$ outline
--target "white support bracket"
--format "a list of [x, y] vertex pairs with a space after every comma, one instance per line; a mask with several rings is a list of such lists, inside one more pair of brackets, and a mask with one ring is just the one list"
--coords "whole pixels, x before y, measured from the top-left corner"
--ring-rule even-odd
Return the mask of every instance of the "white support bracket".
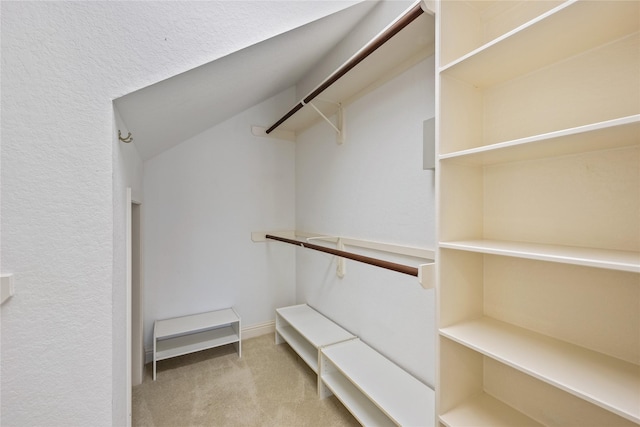
[[14, 288], [13, 275], [11, 274], [2, 274], [0, 277], [0, 304], [3, 304], [7, 300], [13, 296], [15, 292]]
[[[341, 257], [337, 257], [337, 264], [336, 273], [339, 278], [343, 278], [345, 276], [346, 272], [346, 262], [345, 258]], [[336, 249], [341, 251], [345, 251], [345, 246], [343, 242], [342, 238], [338, 238], [336, 245]]]
[[338, 103], [338, 109], [336, 113], [337, 121], [337, 126], [311, 102], [304, 104], [305, 105], [310, 105], [330, 126], [337, 132], [336, 141], [339, 145], [343, 144], [346, 138], [346, 128], [345, 123], [344, 110], [342, 104]]
[[421, 285], [424, 289], [431, 289], [435, 287], [435, 261], [430, 263], [422, 264], [418, 266], [418, 280]]
[[430, 15], [435, 16], [436, 7], [435, 4], [435, 0], [422, 0], [421, 7], [424, 12]]
[[[313, 240], [336, 240], [336, 249], [341, 251], [345, 251], [345, 245], [341, 237], [333, 236], [314, 236], [312, 237], [307, 237], [305, 241], [309, 242]], [[346, 259], [342, 257], [337, 257], [337, 261], [336, 274], [339, 278], [343, 278], [346, 273]]]

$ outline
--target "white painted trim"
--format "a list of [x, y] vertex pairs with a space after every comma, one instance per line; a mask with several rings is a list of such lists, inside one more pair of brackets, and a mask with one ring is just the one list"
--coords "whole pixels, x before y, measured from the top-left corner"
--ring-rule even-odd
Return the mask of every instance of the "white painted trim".
[[422, 264], [418, 267], [419, 276], [418, 274], [418, 279], [420, 283], [424, 289], [430, 289], [435, 288], [435, 262], [432, 263]]
[[131, 427], [132, 423], [132, 328], [132, 267], [131, 263], [132, 257], [132, 188], [127, 186], [126, 191], [126, 283], [126, 401], [127, 427]]
[[[144, 283], [143, 224], [143, 204], [132, 197], [132, 204], [131, 208], [132, 214], [132, 259], [130, 260], [132, 267], [132, 285], [131, 290], [132, 314], [131, 318], [132, 322], [132, 386], [140, 385], [144, 379], [144, 305]], [[137, 295], [137, 303], [134, 307], [134, 295]], [[134, 278], [133, 272], [137, 272], [137, 282]], [[137, 253], [133, 252], [137, 245]], [[137, 265], [137, 271], [133, 267]], [[132, 262], [135, 258], [136, 263]]]
[[351, 246], [381, 251], [430, 260], [433, 260], [435, 256], [435, 251], [430, 249], [413, 247], [379, 242], [344, 237], [320, 235], [320, 234], [302, 231], [296, 231], [295, 234], [300, 237], [323, 240], [330, 242], [337, 243], [338, 239], [340, 238], [345, 246]]
[[[241, 329], [241, 339], [242, 341], [264, 335], [271, 334], [275, 333], [275, 320], [271, 320], [266, 322], [249, 326]], [[153, 349], [145, 349], [145, 364], [153, 362]]]
[[[424, 289], [432, 289], [435, 285], [435, 251], [431, 249], [422, 248], [393, 244], [344, 237], [323, 235], [321, 234], [295, 230], [297, 231], [292, 231], [266, 232], [260, 231], [251, 233], [251, 238], [253, 242], [266, 242], [266, 234], [293, 239], [300, 237], [304, 238], [308, 241], [313, 240], [322, 240], [328, 242], [335, 243], [338, 250], [345, 250], [345, 246], [350, 246], [368, 249], [423, 259], [429, 262], [421, 264], [418, 268], [418, 278], [419, 282]], [[343, 258], [338, 257], [337, 275], [341, 278], [345, 276], [345, 266]]]
[[381, 251], [407, 256], [429, 260], [435, 260], [435, 251], [431, 249], [406, 246], [352, 238], [335, 236], [329, 236], [310, 232], [295, 230], [296, 231], [289, 230], [285, 231], [257, 231], [251, 233], [251, 238], [253, 242], [266, 242], [266, 234], [293, 239], [300, 237], [310, 240], [315, 239], [335, 243], [340, 239], [345, 246], [351, 246]]
[[260, 324], [252, 325], [242, 329], [242, 341], [264, 335], [275, 333], [275, 320], [271, 320]]

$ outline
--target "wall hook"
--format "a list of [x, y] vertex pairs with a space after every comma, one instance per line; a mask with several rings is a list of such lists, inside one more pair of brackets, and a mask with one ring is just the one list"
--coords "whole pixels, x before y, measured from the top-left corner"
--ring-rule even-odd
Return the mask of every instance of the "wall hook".
[[131, 133], [130, 131], [127, 136], [123, 138], [120, 130], [118, 130], [118, 134], [119, 140], [123, 142], [128, 143], [132, 142], [133, 139]]

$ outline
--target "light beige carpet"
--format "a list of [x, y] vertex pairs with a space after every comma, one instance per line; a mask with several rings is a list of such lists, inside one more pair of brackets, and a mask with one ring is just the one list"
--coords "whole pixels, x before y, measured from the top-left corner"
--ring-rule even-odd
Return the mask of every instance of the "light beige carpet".
[[234, 346], [225, 346], [158, 362], [156, 382], [152, 380], [152, 365], [147, 364], [144, 383], [133, 388], [133, 426], [358, 426], [359, 424], [334, 396], [321, 401], [316, 392], [316, 375], [287, 344], [275, 346], [274, 337], [270, 334], [244, 341], [242, 347], [242, 358], [238, 358]]

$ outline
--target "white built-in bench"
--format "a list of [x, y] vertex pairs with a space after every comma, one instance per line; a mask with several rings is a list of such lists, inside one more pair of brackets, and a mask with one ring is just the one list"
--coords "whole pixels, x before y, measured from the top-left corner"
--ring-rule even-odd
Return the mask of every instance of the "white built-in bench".
[[154, 326], [153, 379], [156, 380], [156, 362], [162, 360], [228, 344], [234, 344], [240, 358], [241, 356], [241, 319], [237, 312], [232, 308], [155, 321]]
[[319, 350], [324, 346], [356, 338], [356, 337], [306, 304], [276, 309], [276, 317], [275, 340], [276, 344], [287, 343], [317, 375], [319, 371]]
[[435, 395], [434, 391], [359, 339], [349, 341], [321, 348], [320, 371], [320, 397], [324, 398], [334, 394], [354, 416], [364, 426], [435, 426]]
[[306, 304], [276, 309], [276, 345], [286, 341], [311, 368], [318, 376], [317, 387], [321, 399], [334, 394], [362, 425], [388, 426], [435, 426], [435, 394], [433, 390], [350, 333]]

